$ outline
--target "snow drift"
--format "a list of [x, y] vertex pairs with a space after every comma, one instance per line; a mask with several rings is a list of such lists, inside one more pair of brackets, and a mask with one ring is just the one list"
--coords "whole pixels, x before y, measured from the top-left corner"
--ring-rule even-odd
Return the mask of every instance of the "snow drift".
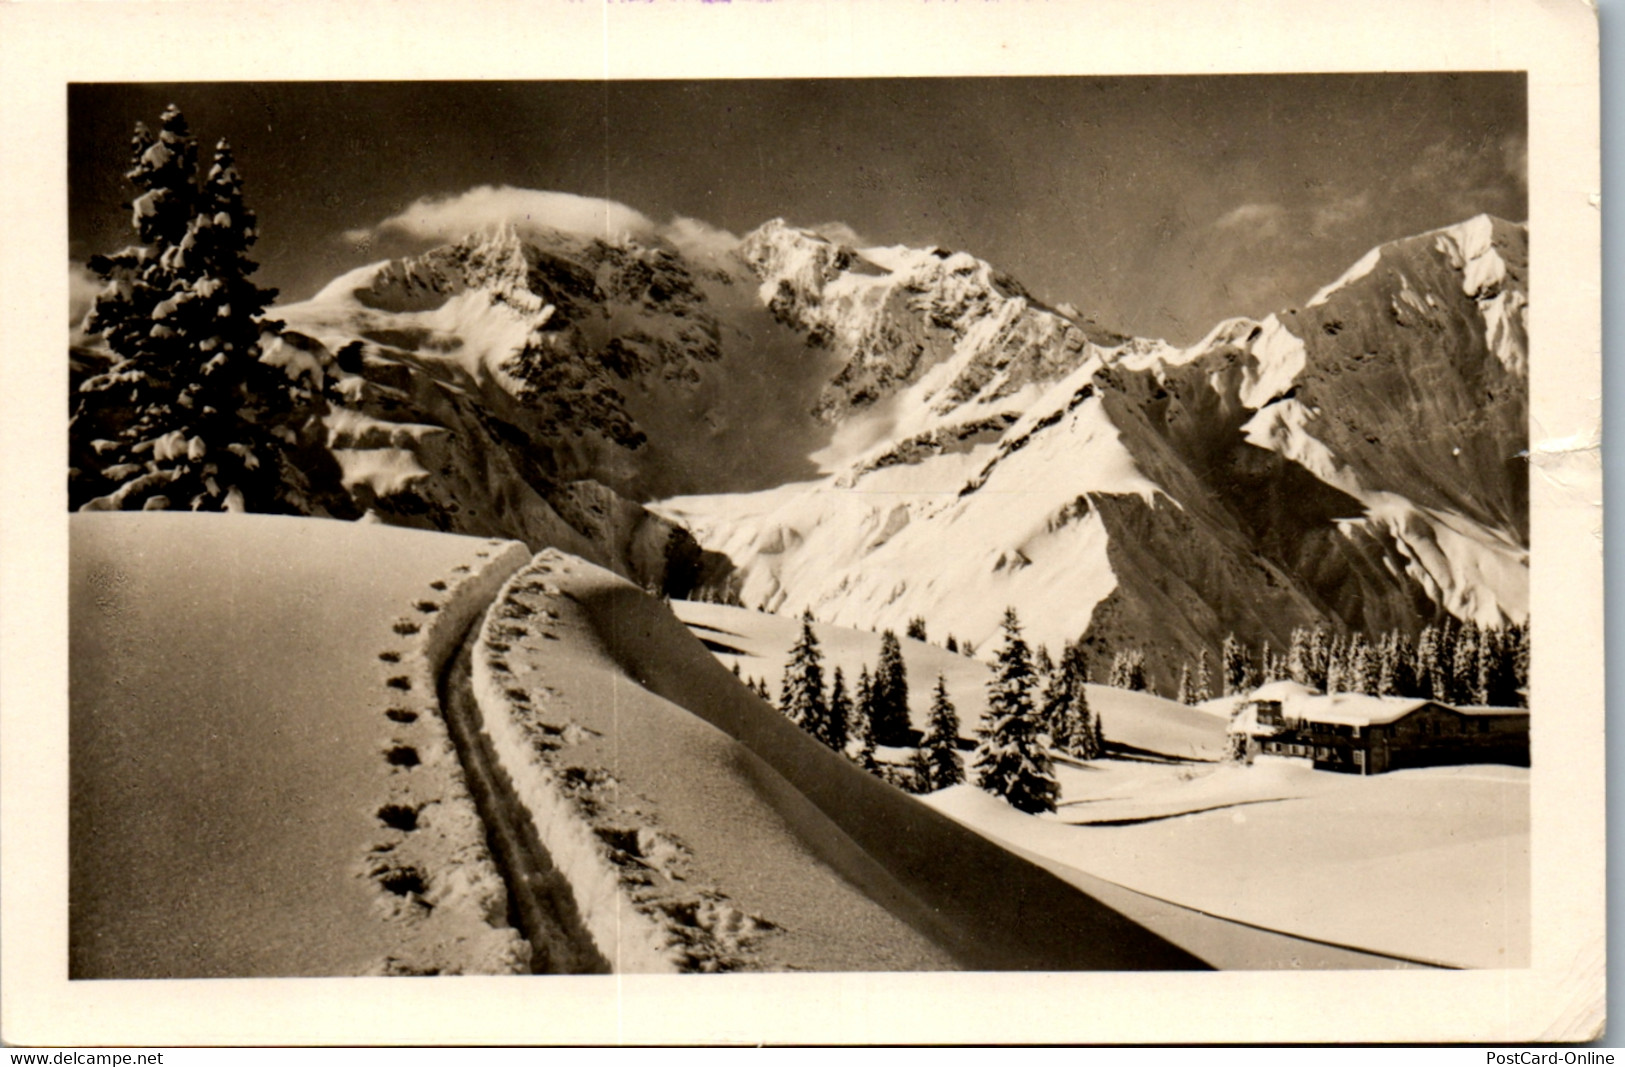
[[483, 630], [479, 687], [491, 731], [549, 849], [570, 872], [579, 905], [604, 954], [628, 969], [1121, 969], [1202, 968], [1201, 961], [1096, 899], [936, 813], [817, 743], [748, 691], [658, 601], [601, 568], [549, 551], [511, 581]]

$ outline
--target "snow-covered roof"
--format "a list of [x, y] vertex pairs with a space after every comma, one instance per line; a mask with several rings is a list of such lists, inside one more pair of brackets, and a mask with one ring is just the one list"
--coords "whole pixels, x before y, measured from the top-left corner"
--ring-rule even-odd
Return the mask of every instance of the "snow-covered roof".
[[1434, 702], [1417, 698], [1381, 697], [1362, 694], [1338, 693], [1301, 698], [1293, 707], [1283, 707], [1283, 713], [1288, 716], [1315, 722], [1362, 726], [1394, 722], [1422, 706]]
[[1296, 682], [1288, 680], [1270, 683], [1255, 690], [1248, 699], [1252, 701], [1275, 701], [1281, 704], [1283, 718], [1323, 723], [1363, 726], [1395, 722], [1426, 704], [1435, 704], [1463, 714], [1480, 715], [1528, 715], [1527, 709], [1490, 707], [1455, 707], [1436, 701], [1411, 697], [1378, 696], [1354, 693], [1322, 694]]

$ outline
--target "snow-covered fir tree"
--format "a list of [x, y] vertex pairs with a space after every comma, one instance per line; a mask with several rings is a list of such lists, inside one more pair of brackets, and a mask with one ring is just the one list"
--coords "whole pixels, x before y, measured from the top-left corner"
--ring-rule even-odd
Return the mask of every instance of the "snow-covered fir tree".
[[1377, 679], [1376, 660], [1373, 650], [1363, 634], [1355, 633], [1350, 638], [1346, 654], [1347, 662], [1345, 677], [1350, 691], [1367, 694], [1374, 694], [1377, 689]]
[[1114, 654], [1109, 683], [1114, 687], [1137, 691], [1147, 690], [1147, 680], [1145, 670], [1145, 658], [1143, 650], [1137, 649], [1121, 650]]
[[836, 665], [833, 673], [829, 697], [825, 729], [820, 739], [835, 752], [843, 752], [847, 744], [852, 714], [852, 702], [846, 691], [842, 669]]
[[906, 628], [906, 637], [924, 642], [928, 640], [926, 620], [921, 616], [914, 616], [908, 622]]
[[803, 615], [801, 633], [791, 652], [781, 684], [780, 710], [792, 721], [814, 736], [822, 739], [827, 731], [828, 707], [823, 681], [822, 656], [812, 625], [810, 612]]
[[1266, 684], [1285, 679], [1287, 675], [1286, 667], [1284, 658], [1276, 654], [1269, 642], [1265, 641], [1261, 649], [1259, 669], [1260, 684]]
[[1050, 735], [1052, 749], [1081, 760], [1094, 760], [1102, 754], [1098, 718], [1090, 708], [1085, 684], [1087, 680], [1086, 655], [1081, 645], [1069, 643], [1043, 692], [1042, 721]]
[[988, 707], [973, 758], [977, 786], [1004, 799], [1018, 810], [1031, 813], [1054, 811], [1059, 790], [1049, 760], [1040, 743], [1033, 698], [1034, 672], [1028, 647], [1021, 635], [1019, 620], [1013, 607], [1007, 610], [1002, 623], [1003, 641], [993, 664], [994, 676], [988, 687]]
[[856, 741], [857, 749], [855, 760], [865, 770], [875, 774], [878, 770], [876, 751], [877, 744], [873, 727], [873, 683], [868, 666], [864, 665], [861, 670], [849, 731], [850, 738]]
[[283, 369], [262, 361], [261, 335], [274, 334], [280, 324], [265, 320], [263, 311], [275, 294], [248, 280], [256, 268], [248, 254], [257, 237], [255, 218], [243, 203], [241, 183], [228, 144], [219, 142], [209, 171], [199, 180], [197, 146], [183, 115], [172, 105], [163, 113], [158, 133], [137, 126], [127, 177], [139, 192], [132, 202], [132, 223], [138, 243], [111, 255], [93, 256], [87, 265], [104, 283], [86, 323], [87, 332], [102, 337], [114, 358], [106, 370], [80, 382], [70, 428], [70, 504], [78, 508], [309, 511], [303, 477], [285, 453], [319, 428], [319, 400], [311, 383], [292, 380]]
[[1035, 672], [1041, 681], [1048, 679], [1055, 672], [1055, 664], [1046, 646], [1040, 643], [1034, 653], [1034, 664]]
[[1416, 695], [1426, 699], [1447, 700], [1447, 688], [1445, 670], [1440, 661], [1441, 655], [1438, 629], [1430, 625], [1423, 628], [1417, 639], [1414, 668]]
[[1474, 696], [1477, 689], [1480, 633], [1477, 623], [1470, 620], [1459, 628], [1452, 655], [1450, 674], [1451, 679], [1449, 701], [1456, 704], [1476, 703]]
[[1329, 694], [1336, 692], [1349, 692], [1346, 676], [1346, 644], [1342, 634], [1336, 634], [1332, 638], [1327, 650], [1325, 691]]
[[1201, 703], [1212, 699], [1209, 664], [1206, 648], [1199, 650], [1192, 685], [1192, 703]]
[[1245, 692], [1249, 687], [1251, 671], [1246, 647], [1231, 633], [1225, 637], [1221, 650], [1221, 679], [1223, 696], [1231, 696]]
[[1308, 633], [1306, 653], [1307, 673], [1306, 679], [1302, 683], [1311, 688], [1323, 691], [1327, 690], [1328, 681], [1327, 677], [1329, 649], [1327, 635], [1318, 624]]
[[1312, 675], [1308, 646], [1309, 634], [1308, 630], [1302, 627], [1295, 627], [1291, 633], [1288, 649], [1286, 666], [1288, 677], [1299, 684], [1310, 688]]
[[934, 773], [930, 757], [924, 748], [916, 748], [911, 753], [906, 765], [896, 779], [897, 783], [908, 792], [919, 795], [928, 794], [938, 788], [934, 783]]
[[877, 744], [888, 746], [906, 746], [912, 742], [908, 705], [908, 687], [905, 666], [898, 637], [889, 629], [882, 633], [880, 656], [872, 682], [871, 713], [872, 730]]
[[955, 707], [948, 697], [944, 677], [939, 675], [934, 691], [927, 732], [919, 751], [924, 754], [928, 768], [930, 790], [937, 790], [961, 783], [965, 777], [963, 764], [958, 748], [960, 726]]

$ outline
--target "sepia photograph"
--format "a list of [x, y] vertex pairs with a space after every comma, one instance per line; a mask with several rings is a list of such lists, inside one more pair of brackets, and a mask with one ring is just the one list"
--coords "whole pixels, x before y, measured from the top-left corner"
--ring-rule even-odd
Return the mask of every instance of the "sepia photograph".
[[[585, 1040], [599, 1006], [639, 988], [664, 1019], [714, 995], [771, 1003], [805, 979], [826, 996], [917, 996], [928, 972], [959, 998], [1116, 987], [1146, 1026], [1062, 1016], [1040, 1031], [941, 1030], [939, 1040], [1154, 1041], [1155, 988], [1259, 1009], [1277, 982], [1312, 1001], [1343, 984], [1404, 1002], [1425, 989], [1556, 989], [1568, 1005], [1405, 1021], [1304, 1016], [1312, 1040], [1579, 1038], [1601, 1023], [1601, 649], [1596, 571], [1595, 410], [1543, 407], [1542, 390], [1596, 389], [1595, 293], [1584, 243], [1531, 262], [1594, 223], [1569, 204], [1541, 215], [1533, 155], [1551, 142], [1538, 71], [1511, 60], [1463, 66], [1441, 61], [1248, 69], [799, 70], [558, 72], [263, 70], [62, 78], [57, 241], [33, 256], [67, 280], [38, 350], [54, 431], [28, 462], [49, 496], [59, 653], [54, 936], [38, 947], [68, 1001], [234, 988], [203, 980], [355, 979], [355, 997], [532, 998], [553, 987], [594, 1006], [572, 1025], [533, 1018], [527, 1040]], [[644, 1040], [933, 1040], [919, 1019], [898, 1030], [873, 1008], [826, 1031], [647, 1022]], [[1562, 848], [1531, 794], [1566, 807], [1581, 846], [1561, 853], [1581, 892], [1559, 905], [1542, 870]], [[1215, 1005], [1165, 1034], [1259, 1041], [1300, 1033], [1238, 1023]], [[1596, 168], [1596, 130], [1558, 152]]]

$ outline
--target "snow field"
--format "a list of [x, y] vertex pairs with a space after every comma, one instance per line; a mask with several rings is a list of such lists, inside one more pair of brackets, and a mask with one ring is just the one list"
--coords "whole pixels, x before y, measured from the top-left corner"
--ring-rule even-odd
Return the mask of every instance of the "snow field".
[[932, 795], [926, 802], [1018, 850], [1187, 908], [1290, 935], [1402, 958], [1464, 967], [1525, 967], [1529, 960], [1528, 771], [1517, 767], [1469, 766], [1407, 770], [1366, 778], [1313, 770], [1306, 761], [1261, 757], [1252, 765], [1165, 765], [1105, 761], [1083, 766], [1058, 764], [1063, 799], [1055, 815], [1036, 818], [986, 803], [987, 797], [961, 786]]
[[505, 894], [437, 712], [435, 677], [459, 630], [525, 554], [521, 547], [373, 525], [279, 515], [79, 514], [70, 518], [70, 972], [76, 977], [216, 977], [419, 973], [505, 973], [525, 969], [527, 945], [505, 923]]

